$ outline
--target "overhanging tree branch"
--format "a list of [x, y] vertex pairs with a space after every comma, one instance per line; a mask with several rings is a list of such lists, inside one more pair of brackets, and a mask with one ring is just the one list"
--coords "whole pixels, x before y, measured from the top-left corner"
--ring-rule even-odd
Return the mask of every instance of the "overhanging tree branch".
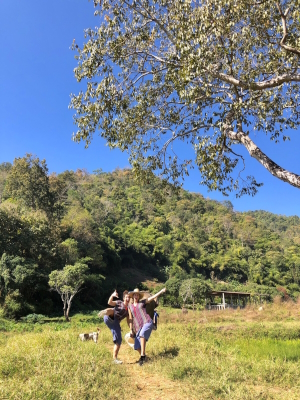
[[263, 152], [260, 149], [247, 135], [242, 132], [227, 131], [226, 135], [230, 140], [238, 142], [244, 145], [248, 151], [251, 157], [255, 158], [258, 162], [266, 168], [273, 176], [298, 188], [300, 188], [300, 176], [287, 170], [283, 168], [277, 164], [272, 160]]
[[[242, 188], [238, 182], [234, 171], [241, 159], [234, 150], [234, 144], [239, 143], [269, 171], [278, 178], [299, 188], [298, 175], [289, 172], [275, 163], [253, 143], [244, 130], [253, 130], [268, 135], [277, 142], [280, 137], [286, 138], [285, 131], [300, 127], [300, 64], [297, 46], [300, 34], [300, 22], [293, 2], [288, 0], [274, 2], [246, 0], [206, 0], [199, 2], [185, 2], [178, 0], [163, 1], [102, 0], [100, 27], [97, 31], [88, 30], [90, 38], [82, 50], [78, 49], [78, 67], [75, 72], [77, 79], [87, 78], [87, 91], [72, 97], [71, 106], [76, 110], [75, 121], [79, 129], [74, 135], [74, 141], [84, 140], [88, 147], [94, 133], [98, 131], [111, 147], [128, 151], [136, 176], [148, 179], [154, 171], [177, 184], [188, 172], [188, 162], [180, 157], [180, 150], [166, 156], [168, 146], [173, 146], [174, 140], [182, 140], [195, 148], [195, 162], [201, 174], [203, 183], [213, 190], [220, 190], [225, 195], [233, 189], [244, 193], [255, 194], [259, 185], [254, 179], [244, 192], [245, 179], [238, 173]], [[224, 122], [230, 114], [226, 133], [227, 142], [224, 148]]]
[[283, 29], [283, 36], [280, 42], [280, 46], [286, 50], [293, 53], [298, 55], [299, 57], [300, 55], [300, 50], [297, 49], [293, 47], [286, 45], [285, 43], [287, 39], [288, 35], [287, 27], [286, 22], [286, 18], [290, 10], [290, 7], [288, 7], [284, 13], [283, 13], [279, 3], [277, 2], [276, 4], [278, 9], [281, 16], [282, 23]]
[[300, 74], [286, 74], [279, 76], [277, 76], [267, 81], [247, 83], [237, 79], [232, 76], [229, 76], [223, 73], [214, 73], [213, 71], [212, 75], [216, 78], [220, 79], [220, 80], [233, 85], [234, 86], [242, 88], [247, 90], [258, 91], [262, 91], [268, 89], [277, 87], [282, 85], [285, 83], [296, 82], [300, 82]]

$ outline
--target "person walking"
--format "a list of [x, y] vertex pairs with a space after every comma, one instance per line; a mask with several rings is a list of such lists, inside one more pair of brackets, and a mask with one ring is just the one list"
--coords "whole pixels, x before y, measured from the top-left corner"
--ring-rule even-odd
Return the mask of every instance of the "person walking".
[[130, 333], [133, 338], [135, 334], [134, 350], [137, 350], [140, 354], [140, 358], [138, 362], [141, 367], [145, 363], [146, 357], [145, 350], [146, 352], [146, 343], [149, 339], [153, 328], [153, 322], [151, 318], [147, 313], [146, 308], [146, 304], [156, 299], [161, 295], [166, 292], [166, 287], [159, 292], [152, 296], [151, 296], [146, 299], [142, 300], [143, 294], [137, 289], [133, 289], [135, 290], [129, 293], [129, 297], [133, 299], [133, 304], [129, 304], [129, 317]]

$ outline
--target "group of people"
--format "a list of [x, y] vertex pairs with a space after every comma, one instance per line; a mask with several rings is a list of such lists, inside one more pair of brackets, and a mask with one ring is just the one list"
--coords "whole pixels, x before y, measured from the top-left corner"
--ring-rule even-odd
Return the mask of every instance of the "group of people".
[[112, 331], [114, 345], [113, 352], [113, 362], [116, 364], [122, 364], [122, 360], [118, 359], [118, 355], [122, 341], [122, 338], [120, 322], [126, 317], [130, 328], [130, 337], [134, 339], [134, 350], [138, 351], [140, 355], [138, 363], [142, 366], [146, 360], [146, 344], [155, 326], [153, 320], [147, 312], [146, 307], [147, 304], [157, 300], [160, 295], [166, 292], [165, 288], [156, 294], [144, 299], [144, 294], [137, 289], [135, 289], [131, 292], [125, 291], [123, 293], [123, 300], [114, 300], [114, 298], [119, 298], [117, 291], [113, 291], [107, 303], [114, 308], [103, 309], [97, 316], [103, 317], [105, 325]]

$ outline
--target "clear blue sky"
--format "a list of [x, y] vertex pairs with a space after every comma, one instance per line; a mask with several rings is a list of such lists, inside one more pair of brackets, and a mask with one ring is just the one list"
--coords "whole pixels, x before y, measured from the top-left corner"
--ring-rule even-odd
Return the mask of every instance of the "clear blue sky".
[[[98, 26], [98, 20], [93, 15], [94, 10], [92, 1], [84, 0], [54, 0], [46, 2], [45, 0], [1, 0], [0, 5], [0, 80], [0, 163], [6, 161], [13, 162], [15, 157], [21, 157], [28, 153], [33, 153], [42, 159], [46, 159], [50, 172], [61, 172], [67, 169], [85, 168], [90, 172], [101, 167], [105, 171], [111, 171], [117, 167], [129, 167], [127, 154], [116, 150], [110, 151], [102, 139], [96, 136], [89, 148], [84, 150], [84, 145], [73, 143], [71, 139], [75, 127], [72, 119], [73, 111], [68, 109], [71, 93], [78, 93], [80, 88], [74, 77], [73, 70], [77, 65], [70, 47], [74, 38], [78, 44], [84, 43], [83, 29]], [[284, 215], [300, 215], [300, 190], [292, 187], [271, 176], [257, 161], [246, 157], [248, 175], [254, 175], [258, 181], [263, 181], [264, 185], [254, 198], [247, 196], [237, 200], [233, 194], [228, 199], [215, 192], [208, 193], [205, 187], [199, 185], [200, 177], [195, 169], [183, 185], [186, 189], [220, 201], [229, 199], [233, 203], [235, 211], [244, 211], [261, 209]], [[291, 132], [291, 141], [277, 146], [267, 138], [258, 136], [253, 138], [271, 158], [285, 168], [300, 174], [300, 137], [299, 132]]]

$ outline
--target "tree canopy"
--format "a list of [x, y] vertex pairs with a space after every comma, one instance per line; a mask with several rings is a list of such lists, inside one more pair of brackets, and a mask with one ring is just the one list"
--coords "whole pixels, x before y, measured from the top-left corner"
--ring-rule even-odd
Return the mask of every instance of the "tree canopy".
[[45, 160], [41, 160], [31, 154], [26, 154], [26, 156], [22, 158], [20, 157], [15, 159], [6, 182], [5, 191], [5, 196], [14, 198], [19, 200], [26, 206], [35, 209], [41, 209], [47, 212], [49, 212], [53, 206], [53, 198], [49, 184], [48, 169]]
[[50, 273], [49, 278], [49, 284], [50, 288], [58, 293], [61, 297], [63, 303], [63, 307], [64, 315], [67, 321], [69, 320], [69, 314], [72, 303], [74, 297], [82, 288], [83, 283], [87, 280], [87, 275], [89, 270], [88, 265], [84, 264], [78, 261], [75, 265], [67, 265], [61, 270], [55, 270]]
[[[0, 205], [0, 311], [8, 316], [18, 318], [29, 313], [47, 314], [55, 312], [61, 307], [61, 298], [53, 291], [49, 291], [49, 275], [52, 282], [64, 279], [67, 271], [69, 283], [63, 283], [64, 289], [71, 291], [78, 286], [78, 291], [72, 303], [72, 309], [101, 309], [112, 291], [116, 288], [121, 292], [126, 289], [152, 289], [155, 285], [166, 281], [167, 293], [161, 301], [177, 307], [183, 304], [180, 288], [183, 282], [189, 281], [192, 291], [186, 299], [188, 303], [201, 304], [207, 284], [217, 290], [234, 290], [286, 296], [296, 299], [300, 294], [300, 219], [296, 216], [290, 217], [280, 216], [262, 211], [243, 213], [235, 212], [231, 203], [227, 201], [220, 203], [180, 189], [175, 192], [162, 190], [161, 180], [156, 177], [147, 185], [136, 185], [132, 171], [128, 169], [105, 173], [99, 170], [94, 175], [81, 170], [53, 174], [47, 179], [40, 173], [39, 190], [31, 191], [30, 185], [23, 185], [21, 178], [31, 174], [32, 159], [27, 157], [17, 159], [3, 176], [4, 199]], [[51, 193], [51, 208], [48, 207], [43, 193]], [[84, 290], [80, 290], [81, 278], [84, 274]], [[67, 298], [64, 293], [65, 308], [66, 314], [68, 309]], [[12, 189], [8, 194], [7, 183]], [[195, 297], [195, 293], [201, 294], [201, 298]]]
[[[245, 176], [245, 158], [237, 145], [241, 145], [269, 171], [276, 177], [300, 188], [300, 176], [286, 170], [271, 159], [253, 141], [254, 133], [266, 134], [275, 142], [288, 139], [288, 130], [299, 127], [300, 37], [299, 0], [264, 1], [250, 0], [94, 0], [100, 27], [85, 30], [86, 42], [81, 49], [74, 41], [73, 47], [77, 52], [78, 65], [74, 72], [78, 81], [87, 80], [86, 90], [72, 96], [71, 106], [76, 112], [74, 118], [78, 129], [74, 136], [74, 141], [84, 141], [89, 145], [95, 132], [100, 134], [112, 148], [116, 147], [130, 153], [130, 161], [138, 177], [146, 179], [155, 171], [163, 178], [177, 184], [194, 164], [198, 167], [202, 177], [202, 183], [225, 194], [233, 190], [239, 195], [256, 193], [261, 184], [252, 176]], [[183, 141], [195, 149], [195, 159], [185, 159], [176, 142]]]

